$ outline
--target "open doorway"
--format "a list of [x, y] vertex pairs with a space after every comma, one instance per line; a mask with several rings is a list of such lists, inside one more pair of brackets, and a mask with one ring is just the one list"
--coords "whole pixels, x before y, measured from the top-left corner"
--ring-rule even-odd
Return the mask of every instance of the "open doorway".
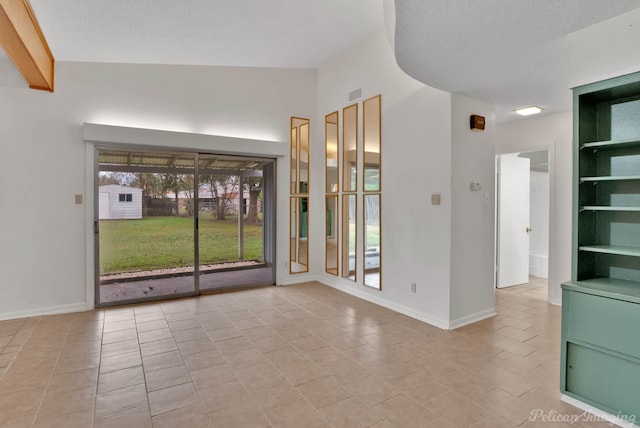
[[496, 277], [496, 288], [504, 288], [528, 284], [531, 292], [535, 292], [546, 300], [547, 290], [549, 247], [550, 180], [549, 171], [549, 149], [496, 155], [496, 162]]

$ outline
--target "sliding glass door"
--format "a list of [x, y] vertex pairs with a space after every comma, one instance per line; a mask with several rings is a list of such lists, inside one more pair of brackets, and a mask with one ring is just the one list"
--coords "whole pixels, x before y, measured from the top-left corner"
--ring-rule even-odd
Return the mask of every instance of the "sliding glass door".
[[203, 291], [211, 291], [246, 285], [273, 284], [273, 267], [270, 261], [265, 259], [264, 230], [269, 223], [265, 224], [265, 219], [264, 167], [273, 161], [256, 158], [243, 158], [206, 154], [200, 154], [199, 159], [198, 229], [199, 233], [199, 288]]
[[273, 203], [273, 160], [182, 152], [100, 149], [98, 153], [98, 173], [96, 181], [96, 303], [100, 306], [146, 300], [193, 295], [201, 292], [241, 286], [274, 283], [272, 255], [276, 252], [264, 244], [273, 245], [274, 220]]
[[194, 210], [193, 206], [195, 167], [195, 155], [164, 152], [99, 151], [98, 192], [98, 218], [96, 222], [99, 246], [98, 278], [100, 303], [104, 304], [155, 297], [163, 297], [194, 294]]

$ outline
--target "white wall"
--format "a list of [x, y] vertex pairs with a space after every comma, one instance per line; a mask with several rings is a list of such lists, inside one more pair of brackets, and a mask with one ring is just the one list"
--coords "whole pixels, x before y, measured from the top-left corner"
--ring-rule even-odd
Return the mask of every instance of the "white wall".
[[549, 172], [531, 171], [530, 176], [530, 226], [532, 230], [530, 233], [529, 250], [529, 274], [543, 278], [548, 278], [548, 257], [549, 235]]
[[640, 71], [640, 49], [638, 49], [638, 40], [640, 40], [640, 8], [572, 33], [568, 37], [569, 69], [569, 86], [574, 87], [607, 79], [634, 72]]
[[[12, 185], [0, 185], [0, 200], [4, 206], [0, 213], [0, 271], [2, 275], [0, 290], [0, 319], [36, 314], [80, 310], [92, 306], [86, 272], [87, 252], [85, 248], [85, 235], [88, 231], [85, 206], [74, 205], [74, 194], [84, 194], [89, 177], [84, 173], [88, 160], [80, 127], [86, 122], [243, 137], [280, 142], [289, 145], [289, 116], [316, 117], [315, 71], [216, 67], [103, 64], [58, 62], [56, 72], [56, 93], [28, 90], [21, 84], [0, 84], [0, 183]], [[288, 216], [287, 184], [288, 170], [279, 168], [278, 242], [287, 242]], [[56, 184], [57, 192], [38, 191], [53, 180]], [[284, 282], [288, 274], [279, 268], [278, 282]], [[288, 247], [278, 247], [278, 254], [288, 254]], [[22, 192], [13, 191], [19, 181]]]
[[[494, 114], [492, 105], [470, 98], [455, 94], [452, 97], [452, 152], [451, 156], [452, 182], [451, 257], [451, 323], [453, 328], [494, 315], [494, 240], [495, 210], [494, 191], [495, 183]], [[469, 127], [469, 116], [478, 113], [486, 118], [486, 128], [483, 132], [471, 131]], [[481, 191], [472, 191], [469, 185], [473, 182], [481, 183]]]
[[550, 175], [550, 188], [551, 186], [549, 225], [550, 231], [549, 254], [549, 302], [556, 304], [561, 304], [561, 293], [560, 284], [571, 279], [571, 244], [572, 222], [572, 179], [573, 175], [572, 166], [572, 112], [566, 112], [558, 114], [524, 119], [506, 123], [496, 126], [494, 134], [496, 154], [549, 149]]
[[[378, 94], [382, 95], [382, 269], [382, 291], [362, 286], [361, 278], [358, 284], [324, 273], [324, 140], [321, 125], [315, 127], [314, 141], [318, 142], [312, 154], [311, 257], [312, 270], [322, 282], [382, 304], [444, 328], [449, 326], [449, 287], [451, 207], [451, 97], [449, 93], [431, 88], [407, 76], [397, 65], [385, 33], [382, 29], [321, 66], [318, 71], [317, 101], [317, 123], [322, 125], [325, 115], [348, 105], [348, 92], [362, 87], [364, 99]], [[430, 206], [431, 193], [442, 193], [442, 206]], [[417, 282], [417, 294], [411, 292], [411, 282]]]

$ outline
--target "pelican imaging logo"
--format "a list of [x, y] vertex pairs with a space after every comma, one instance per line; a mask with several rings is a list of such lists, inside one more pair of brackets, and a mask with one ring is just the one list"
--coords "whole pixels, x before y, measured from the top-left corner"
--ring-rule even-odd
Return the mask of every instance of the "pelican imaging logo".
[[617, 425], [624, 426], [630, 426], [636, 423], [636, 415], [627, 415], [620, 412], [616, 415], [605, 415], [599, 416], [586, 411], [578, 414], [564, 414], [553, 409], [549, 410], [537, 409], [532, 410], [528, 419], [530, 422], [541, 421], [547, 423], [554, 423], [563, 422], [572, 424], [578, 421], [595, 422], [602, 422], [607, 423], [611, 426]]

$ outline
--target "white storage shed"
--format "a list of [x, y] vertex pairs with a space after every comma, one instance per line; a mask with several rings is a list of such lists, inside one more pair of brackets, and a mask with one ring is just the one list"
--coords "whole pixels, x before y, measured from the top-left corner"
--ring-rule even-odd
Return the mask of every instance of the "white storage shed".
[[99, 219], [142, 219], [142, 189], [118, 185], [105, 185], [99, 187]]

